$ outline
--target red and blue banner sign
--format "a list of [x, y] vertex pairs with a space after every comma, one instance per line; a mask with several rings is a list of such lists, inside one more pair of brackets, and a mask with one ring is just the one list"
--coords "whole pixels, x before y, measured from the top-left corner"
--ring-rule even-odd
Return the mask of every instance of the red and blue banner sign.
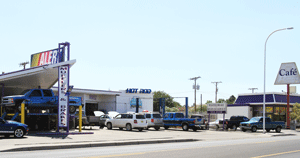
[[61, 62], [63, 62], [65, 57], [64, 49], [60, 49], [60, 51], [57, 50], [59, 49], [54, 49], [52, 50], [46, 51], [34, 54], [31, 55], [31, 67], [39, 66], [49, 64], [55, 64]]

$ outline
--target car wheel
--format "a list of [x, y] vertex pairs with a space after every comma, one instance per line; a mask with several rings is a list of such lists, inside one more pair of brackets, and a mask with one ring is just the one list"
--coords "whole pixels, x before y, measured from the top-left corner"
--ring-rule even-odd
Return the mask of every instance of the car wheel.
[[257, 127], [253, 126], [255, 127], [252, 127], [252, 132], [256, 132], [257, 131]]
[[161, 128], [159, 127], [155, 127], [154, 126], [155, 130], [159, 130]]
[[244, 133], [245, 132], [248, 130], [243, 128], [241, 129]]
[[112, 129], [112, 124], [111, 123], [107, 123], [107, 129], [110, 130]]
[[182, 127], [182, 128], [184, 131], [188, 131], [188, 129], [189, 129], [187, 124], [183, 124]]
[[197, 131], [197, 127], [193, 127], [193, 131]]
[[216, 126], [216, 130], [219, 130], [219, 126], [217, 124]]
[[281, 127], [277, 126], [279, 127], [276, 127], [276, 132], [279, 133], [281, 132]]
[[132, 128], [131, 124], [127, 123], [129, 124], [126, 124], [126, 129], [127, 131], [131, 131], [132, 129]]
[[141, 132], [143, 129], [144, 128], [141, 128], [137, 129]]
[[169, 128], [169, 126], [164, 126], [165, 130], [168, 130]]
[[23, 129], [19, 128], [17, 128], [14, 132], [14, 137], [19, 138], [23, 137], [24, 136], [24, 132]]
[[119, 130], [123, 130], [124, 129], [120, 127]]
[[70, 114], [74, 114], [76, 111], [76, 107], [74, 106], [69, 106], [69, 110]]
[[237, 130], [237, 126], [235, 125], [234, 124], [232, 128], [235, 132]]
[[150, 128], [147, 127], [144, 129], [148, 130]]

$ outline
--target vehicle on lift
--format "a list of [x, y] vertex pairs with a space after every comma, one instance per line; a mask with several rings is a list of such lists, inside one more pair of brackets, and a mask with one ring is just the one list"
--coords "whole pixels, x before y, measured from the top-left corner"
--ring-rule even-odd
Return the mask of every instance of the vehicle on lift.
[[172, 126], [176, 127], [181, 126], [184, 131], [188, 131], [189, 129], [193, 129], [193, 131], [196, 131], [201, 128], [201, 123], [202, 119], [200, 118], [185, 118], [184, 114], [183, 113], [175, 112], [167, 112], [169, 113], [165, 113], [163, 117], [164, 124], [164, 128], [167, 129]]
[[[237, 129], [240, 125], [241, 122], [245, 122], [250, 120], [245, 116], [231, 116], [229, 120], [226, 120], [226, 118], [224, 123], [225, 125], [225, 129], [229, 129], [229, 128], [234, 130], [238, 130]], [[219, 123], [219, 127], [222, 127], [223, 125], [223, 120], [220, 120]]]
[[[263, 129], [263, 117], [254, 117], [249, 120], [249, 121], [240, 123], [240, 127], [243, 132], [246, 132], [248, 130], [252, 130], [250, 131], [255, 132], [259, 129]], [[285, 122], [281, 121], [272, 122], [271, 118], [267, 117], [265, 117], [265, 128], [267, 132], [270, 132], [270, 130], [274, 130], [278, 133], [282, 132], [281, 131], [281, 129], [285, 128]]]
[[113, 128], [118, 128], [122, 131], [124, 127], [127, 131], [131, 131], [133, 129], [137, 129], [140, 131], [141, 131], [146, 128], [147, 128], [147, 121], [144, 114], [136, 113], [121, 113], [110, 119], [107, 119], [106, 122], [106, 126], [108, 130], [111, 130]]
[[[25, 101], [25, 105], [28, 111], [29, 110], [37, 109], [40, 110], [48, 110], [52, 112], [53, 113], [57, 113], [58, 103], [58, 96], [55, 96], [52, 90], [53, 89], [28, 89], [24, 91], [19, 95], [7, 96], [6, 96], [1, 99], [1, 105], [5, 108], [6, 112], [11, 112], [15, 113], [21, 111], [21, 104], [24, 100]], [[70, 95], [69, 100], [69, 110], [70, 114], [74, 114], [75, 113], [77, 108], [81, 105], [81, 97], [71, 97]]]
[[2, 135], [3, 133], [5, 137], [9, 137], [10, 135], [14, 135], [14, 137], [19, 138], [20, 138], [27, 134], [29, 130], [28, 125], [14, 121], [8, 120], [4, 120], [4, 119], [0, 117], [0, 132]]

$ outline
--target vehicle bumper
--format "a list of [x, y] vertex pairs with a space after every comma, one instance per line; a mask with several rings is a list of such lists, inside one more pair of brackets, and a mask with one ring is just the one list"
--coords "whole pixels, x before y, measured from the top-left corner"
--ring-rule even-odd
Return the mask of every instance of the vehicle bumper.
[[152, 124], [148, 124], [147, 128], [148, 126], [148, 128], [151, 127], [163, 127], [165, 125], [162, 123], [154, 123]]
[[2, 106], [15, 106], [15, 104], [13, 103], [3, 103]]
[[146, 128], [147, 128], [147, 124], [145, 125], [134, 125], [133, 123], [132, 127], [133, 129]]
[[245, 129], [249, 130], [253, 127], [251, 126], [240, 126], [240, 129]]

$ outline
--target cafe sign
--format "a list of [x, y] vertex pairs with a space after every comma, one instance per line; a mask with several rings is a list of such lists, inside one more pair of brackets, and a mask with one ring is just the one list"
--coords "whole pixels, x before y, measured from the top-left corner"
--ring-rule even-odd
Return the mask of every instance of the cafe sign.
[[300, 82], [300, 78], [298, 69], [295, 62], [291, 62], [287, 63], [282, 63], [278, 72], [277, 77], [274, 84], [277, 85], [295, 84], [299, 84]]

